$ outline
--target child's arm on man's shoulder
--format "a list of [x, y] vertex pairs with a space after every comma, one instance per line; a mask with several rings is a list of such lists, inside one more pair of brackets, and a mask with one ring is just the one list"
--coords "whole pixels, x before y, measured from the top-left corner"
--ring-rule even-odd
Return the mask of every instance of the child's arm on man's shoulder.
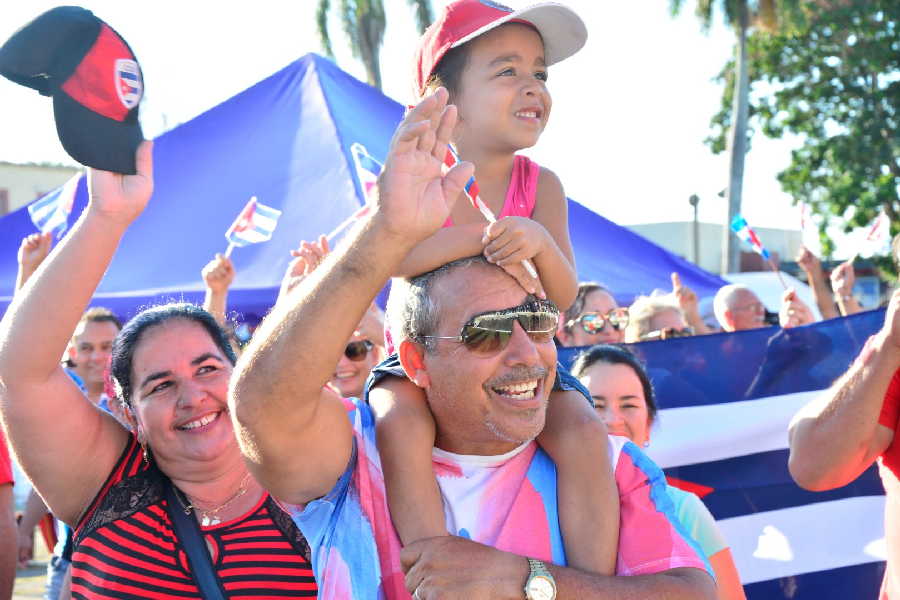
[[609, 443], [605, 424], [581, 393], [574, 391], [552, 391], [549, 401], [546, 424], [537, 441], [553, 460], [557, 467], [559, 519], [569, 566], [604, 575], [614, 575], [618, 546], [619, 522], [619, 497], [609, 454]]
[[433, 470], [431, 457], [435, 439], [435, 424], [422, 389], [405, 377], [387, 376], [378, 381], [369, 392], [369, 403], [376, 417], [376, 435], [385, 483], [388, 504], [394, 525], [402, 544], [407, 544], [417, 540], [447, 534], [442, 501]]

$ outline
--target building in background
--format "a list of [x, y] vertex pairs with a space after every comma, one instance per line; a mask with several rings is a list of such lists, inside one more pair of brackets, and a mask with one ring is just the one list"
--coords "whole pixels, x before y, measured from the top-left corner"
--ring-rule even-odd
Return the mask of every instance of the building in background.
[[20, 208], [63, 184], [82, 168], [53, 164], [19, 164], [0, 161], [0, 215], [4, 215]]
[[[722, 239], [722, 224], [699, 223], [698, 239], [699, 245], [697, 254], [698, 260], [694, 260], [695, 252], [693, 245], [693, 221], [630, 224], [627, 228], [712, 273], [718, 273], [721, 265]], [[799, 251], [802, 241], [801, 231], [795, 230], [753, 227], [763, 244], [770, 252], [776, 265], [783, 261], [793, 261]], [[742, 245], [741, 254], [740, 271], [761, 271], [771, 268], [759, 256]]]

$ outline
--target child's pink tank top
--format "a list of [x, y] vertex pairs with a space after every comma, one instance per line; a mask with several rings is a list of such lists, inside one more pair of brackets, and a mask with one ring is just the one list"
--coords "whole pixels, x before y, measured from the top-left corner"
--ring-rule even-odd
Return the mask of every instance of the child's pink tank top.
[[[496, 216], [498, 220], [510, 216], [517, 216], [531, 218], [536, 204], [537, 185], [540, 168], [538, 164], [525, 156], [515, 155], [514, 162], [506, 197], [500, 214]], [[389, 320], [386, 319], [385, 328], [385, 347], [388, 355], [394, 354], [395, 349], [393, 345], [392, 335], [388, 325]], [[453, 226], [452, 218], [448, 217], [443, 226], [444, 228]]]
[[[540, 168], [538, 164], [525, 156], [515, 155], [514, 162], [506, 197], [501, 212], [496, 218], [500, 219], [510, 216], [517, 216], [531, 218], [536, 202], [537, 184]], [[452, 218], [448, 217], [443, 226], [448, 227], [453, 226]]]

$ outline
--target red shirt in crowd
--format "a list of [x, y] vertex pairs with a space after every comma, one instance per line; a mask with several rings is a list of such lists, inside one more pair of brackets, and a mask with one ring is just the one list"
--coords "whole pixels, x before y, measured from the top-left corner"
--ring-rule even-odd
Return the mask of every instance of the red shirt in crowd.
[[887, 550], [887, 566], [880, 596], [881, 600], [900, 600], [900, 576], [898, 572], [900, 556], [900, 438], [897, 434], [898, 422], [900, 418], [900, 369], [894, 375], [886, 394], [879, 419], [879, 423], [895, 431], [892, 443], [878, 459], [879, 470], [886, 494], [885, 523], [885, 538]]

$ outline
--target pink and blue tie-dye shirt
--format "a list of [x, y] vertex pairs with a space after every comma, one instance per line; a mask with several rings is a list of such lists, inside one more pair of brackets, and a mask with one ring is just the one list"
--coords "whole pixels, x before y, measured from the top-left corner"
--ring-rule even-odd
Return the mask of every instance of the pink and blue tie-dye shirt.
[[[354, 427], [354, 450], [346, 471], [329, 494], [303, 507], [285, 505], [310, 544], [320, 599], [409, 599], [399, 562], [400, 544], [388, 514], [383, 477], [376, 446], [374, 417], [368, 405], [356, 399], [345, 401]], [[433, 467], [443, 494], [449, 531], [496, 548], [563, 565], [567, 564], [557, 514], [556, 469], [550, 458], [532, 441], [503, 456], [459, 456], [435, 449]], [[615, 466], [615, 478], [620, 492], [621, 522], [617, 571], [619, 575], [649, 574], [679, 567], [692, 567], [712, 571], [676, 517], [662, 471], [632, 443], [621, 437], [610, 436], [610, 454]]]

